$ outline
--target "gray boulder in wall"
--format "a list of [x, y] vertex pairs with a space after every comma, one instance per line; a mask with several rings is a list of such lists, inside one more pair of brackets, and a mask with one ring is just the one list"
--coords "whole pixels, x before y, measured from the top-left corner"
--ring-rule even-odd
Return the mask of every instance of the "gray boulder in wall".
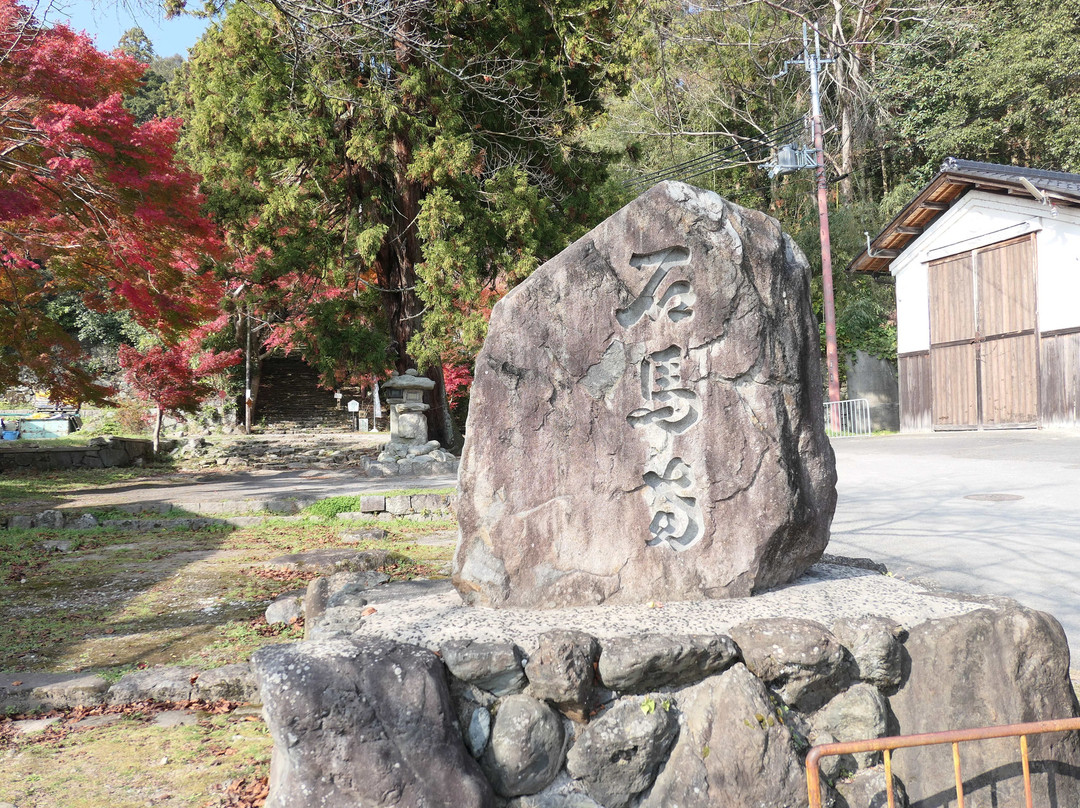
[[[904, 683], [888, 700], [902, 735], [1077, 717], [1080, 712], [1069, 678], [1069, 649], [1063, 629], [1051, 615], [1014, 605], [979, 609], [963, 615], [933, 620], [911, 627], [906, 649]], [[1017, 737], [960, 745], [966, 808], [1025, 804]], [[1080, 737], [1076, 732], [1029, 736], [1034, 805], [1080, 806]], [[895, 754], [892, 770], [903, 780], [912, 805], [921, 808], [944, 805], [943, 794], [953, 805], [954, 771], [948, 748], [918, 747]]]
[[843, 618], [833, 625], [832, 632], [851, 653], [856, 665], [859, 678], [884, 690], [888, 690], [900, 684], [902, 673], [902, 642], [908, 634], [899, 624], [887, 617], [867, 615], [859, 618]]
[[625, 698], [618, 701], [586, 727], [577, 738], [567, 757], [567, 770], [575, 778], [583, 782], [590, 796], [606, 808], [626, 808], [632, 799], [651, 785], [678, 732], [678, 721], [668, 702], [662, 702], [655, 699]]
[[833, 634], [818, 622], [797, 618], [761, 618], [747, 621], [732, 628], [730, 634], [738, 645], [749, 670], [772, 688], [788, 706], [804, 712], [816, 710], [851, 683], [856, 673], [852, 659]]
[[528, 693], [536, 698], [549, 701], [568, 717], [580, 721], [586, 720], [595, 699], [595, 670], [599, 649], [598, 640], [587, 633], [578, 631], [554, 630], [541, 634], [538, 638], [538, 649], [526, 664], [526, 676], [529, 682]]
[[774, 219], [681, 183], [660, 183], [551, 260], [496, 304], [476, 371], [459, 479], [461, 537], [454, 561], [454, 582], [469, 604], [526, 608], [746, 596], [794, 579], [823, 554], [835, 503], [835, 465], [823, 426], [817, 326], [809, 306], [809, 272], [806, 259]]
[[489, 785], [465, 748], [454, 719], [443, 665], [431, 651], [377, 637], [353, 641], [341, 639], [263, 647], [252, 658], [273, 743], [267, 808], [326, 805], [394, 806], [398, 808], [489, 808], [494, 802]]
[[450, 672], [459, 679], [499, 697], [522, 691], [527, 683], [523, 668], [523, 652], [512, 643], [480, 642], [468, 640], [446, 642], [441, 649], [442, 658]]
[[[888, 705], [885, 698], [876, 687], [865, 683], [859, 683], [836, 696], [811, 717], [812, 737], [826, 733], [838, 742], [849, 742], [884, 737], [888, 728]], [[859, 768], [866, 768], [875, 764], [882, 758], [879, 752], [861, 752], [851, 756]]]
[[[853, 777], [841, 781], [836, 784], [837, 797], [834, 808], [889, 808], [886, 776], [883, 767], [859, 770]], [[894, 774], [893, 779], [893, 803], [896, 808], [908, 808], [909, 802], [903, 783]]]
[[738, 649], [729, 637], [722, 635], [682, 635], [666, 636], [650, 634], [631, 638], [615, 638], [603, 641], [598, 667], [598, 672], [603, 683], [609, 689], [625, 693], [643, 693], [655, 690], [668, 690], [698, 681], [728, 668], [740, 657]]
[[777, 720], [764, 685], [740, 663], [727, 671], [680, 691], [676, 698], [681, 718], [679, 736], [666, 763], [639, 804], [640, 808], [716, 808], [720, 806], [767, 806], [771, 808], [801, 808], [806, 805], [807, 796], [804, 771], [793, 747], [789, 730]]
[[491, 731], [490, 740], [482, 759], [482, 765], [496, 791], [505, 798], [531, 794], [541, 791], [552, 782], [562, 767], [565, 755], [565, 733], [561, 718], [557, 712], [544, 703], [526, 695], [510, 695], [500, 702]]

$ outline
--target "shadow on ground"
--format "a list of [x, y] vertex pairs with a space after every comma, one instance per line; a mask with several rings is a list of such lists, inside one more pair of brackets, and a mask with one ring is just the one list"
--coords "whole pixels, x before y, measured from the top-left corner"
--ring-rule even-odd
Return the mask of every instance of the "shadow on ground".
[[375, 523], [272, 516], [232, 518], [207, 516], [174, 508], [163, 516], [144, 517], [98, 511], [102, 527], [86, 530], [33, 529], [0, 531], [0, 598], [5, 604], [5, 619], [0, 626], [0, 670], [72, 671], [166, 664], [189, 664], [208, 667], [246, 660], [252, 651], [265, 644], [301, 638], [302, 624], [268, 626], [262, 616], [269, 602], [284, 592], [302, 590], [321, 570], [273, 563], [282, 556], [330, 548], [391, 549], [385, 571], [395, 577], [435, 574], [452, 552], [452, 546], [424, 541], [426, 534], [448, 527], [439, 522], [385, 524], [386, 535], [343, 541], [343, 531], [371, 528]]

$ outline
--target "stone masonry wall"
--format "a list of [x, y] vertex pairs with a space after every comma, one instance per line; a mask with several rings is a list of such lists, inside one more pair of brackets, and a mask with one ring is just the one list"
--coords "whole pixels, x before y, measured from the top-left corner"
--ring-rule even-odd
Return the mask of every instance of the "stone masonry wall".
[[[722, 605], [655, 604], [635, 612], [563, 610], [553, 628], [534, 635], [536, 612], [516, 612], [511, 621], [487, 610], [458, 610], [444, 583], [424, 582], [367, 590], [342, 578], [327, 596], [327, 608], [304, 643], [263, 648], [252, 659], [274, 743], [269, 808], [315, 804], [535, 808], [705, 808], [734, 805], [798, 808], [808, 805], [803, 760], [811, 744], [1080, 715], [1068, 678], [1068, 651], [1063, 632], [1052, 617], [1008, 601], [980, 602], [923, 593], [883, 575], [825, 567], [798, 594], [788, 590]], [[963, 751], [967, 806], [1023, 804], [1016, 744]], [[1080, 737], [1031, 738], [1037, 804], [1080, 805]], [[825, 804], [838, 808], [884, 806], [884, 770], [876, 753], [824, 759]], [[953, 805], [951, 755], [938, 765], [917, 749], [895, 753], [897, 804], [939, 808]], [[698, 609], [736, 609], [738, 622], [726, 627], [711, 610], [703, 623], [688, 618]], [[903, 624], [884, 615], [896, 597], [919, 600], [900, 611]], [[624, 617], [642, 626], [635, 634], [613, 625]], [[642, 617], [651, 609], [668, 630]]]
[[6, 445], [0, 448], [0, 471], [41, 470], [58, 470], [84, 468], [124, 467], [153, 459], [152, 442], [147, 440], [113, 437], [93, 438], [86, 447], [62, 447]]

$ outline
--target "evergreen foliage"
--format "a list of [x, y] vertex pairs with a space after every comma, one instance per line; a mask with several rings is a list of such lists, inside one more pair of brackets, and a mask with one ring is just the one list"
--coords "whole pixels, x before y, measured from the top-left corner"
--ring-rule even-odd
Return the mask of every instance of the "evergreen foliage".
[[[323, 303], [344, 296], [360, 301], [369, 289], [378, 293], [380, 318], [360, 303], [349, 308], [351, 328], [382, 332], [391, 349], [383, 367], [421, 366], [442, 386], [441, 362], [472, 357], [482, 339], [491, 303], [503, 292], [609, 212], [602, 201], [605, 159], [573, 137], [601, 109], [601, 90], [617, 77], [618, 60], [606, 44], [619, 17], [615, 4], [590, 0], [550, 4], [477, 2], [368, 4], [253, 2], [232, 5], [194, 51], [183, 78], [186, 153], [204, 177], [210, 209], [245, 262], [245, 291], [264, 323], [263, 346], [306, 347], [325, 361], [340, 360], [335, 380], [359, 369], [320, 341], [340, 332], [315, 321], [341, 309]], [[448, 443], [448, 424], [434, 424], [436, 436]], [[374, 333], [363, 342], [379, 344]]]

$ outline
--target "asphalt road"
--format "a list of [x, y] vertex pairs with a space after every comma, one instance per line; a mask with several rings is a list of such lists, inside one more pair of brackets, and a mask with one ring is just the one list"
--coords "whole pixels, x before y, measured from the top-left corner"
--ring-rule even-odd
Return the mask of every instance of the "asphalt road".
[[1080, 431], [1016, 430], [893, 436], [834, 440], [838, 473], [838, 503], [828, 553], [874, 558], [902, 578], [927, 580], [945, 588], [973, 594], [1005, 595], [1056, 616], [1068, 634], [1074, 667], [1080, 666]]

